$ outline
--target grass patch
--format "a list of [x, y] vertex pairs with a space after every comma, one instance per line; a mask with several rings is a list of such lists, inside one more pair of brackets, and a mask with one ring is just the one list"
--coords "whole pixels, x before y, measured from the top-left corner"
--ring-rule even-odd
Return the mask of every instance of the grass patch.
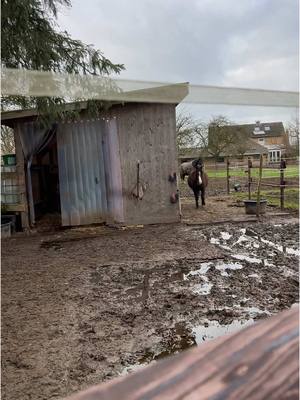
[[[299, 189], [289, 188], [291, 189], [285, 189], [284, 196], [285, 196], [284, 205], [284, 209], [295, 210], [293, 211], [299, 210]], [[280, 207], [280, 189], [270, 190], [261, 190], [261, 198], [267, 199], [269, 205]], [[231, 193], [235, 200], [247, 200], [248, 198], [247, 193], [236, 192], [238, 193]], [[251, 193], [251, 197], [254, 201], [257, 196], [257, 191]]]
[[[206, 170], [208, 177], [217, 178], [226, 178], [227, 176], [226, 168], [218, 170], [214, 169], [208, 169]], [[287, 166], [284, 174], [286, 179], [291, 178], [295, 178], [299, 177], [299, 166]], [[262, 176], [266, 178], [278, 178], [279, 180], [280, 174], [279, 169], [274, 169], [264, 168]], [[247, 177], [247, 173], [245, 172], [247, 169], [246, 167], [244, 168], [230, 169], [229, 173], [231, 177]], [[259, 174], [259, 168], [251, 168], [251, 177], [257, 178]]]

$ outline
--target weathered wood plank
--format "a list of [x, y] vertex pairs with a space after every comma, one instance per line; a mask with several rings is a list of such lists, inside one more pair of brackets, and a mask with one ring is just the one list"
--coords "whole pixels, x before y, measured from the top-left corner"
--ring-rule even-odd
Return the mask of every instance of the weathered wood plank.
[[299, 333], [298, 306], [273, 317], [255, 324], [232, 335], [224, 336], [193, 349], [162, 361], [139, 372], [91, 388], [78, 394], [71, 396], [68, 400], [110, 400], [129, 399], [133, 400], [200, 399], [240, 399], [299, 399], [298, 385], [299, 381], [298, 343]]
[[21, 200], [20, 209], [14, 209], [14, 211], [21, 211], [21, 220], [22, 228], [26, 230], [29, 228], [29, 223], [28, 206], [26, 192], [25, 174], [24, 167], [24, 157], [20, 138], [19, 131], [19, 127], [16, 123], [14, 126], [14, 135], [16, 154], [16, 161], [17, 163], [16, 170], [18, 177], [18, 183], [20, 191], [21, 196]]
[[10, 212], [18, 212], [25, 213], [26, 211], [26, 205], [24, 204], [7, 204], [6, 207], [7, 211]]

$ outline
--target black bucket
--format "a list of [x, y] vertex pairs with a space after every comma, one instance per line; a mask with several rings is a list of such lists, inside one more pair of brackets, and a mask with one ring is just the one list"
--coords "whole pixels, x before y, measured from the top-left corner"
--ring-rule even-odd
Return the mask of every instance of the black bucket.
[[[246, 200], [244, 201], [246, 214], [255, 215], [257, 211], [257, 201], [255, 200]], [[267, 200], [263, 199], [261, 200], [260, 201], [259, 214], [265, 214], [266, 212]]]

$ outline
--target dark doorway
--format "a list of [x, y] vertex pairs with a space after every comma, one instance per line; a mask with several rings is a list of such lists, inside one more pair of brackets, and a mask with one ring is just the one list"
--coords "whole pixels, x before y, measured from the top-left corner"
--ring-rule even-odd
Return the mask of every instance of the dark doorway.
[[50, 214], [57, 215], [60, 221], [60, 204], [59, 181], [58, 169], [57, 146], [56, 135], [54, 135], [52, 139], [46, 147], [41, 152], [34, 156], [31, 169], [34, 205], [36, 218], [38, 220], [46, 214]]

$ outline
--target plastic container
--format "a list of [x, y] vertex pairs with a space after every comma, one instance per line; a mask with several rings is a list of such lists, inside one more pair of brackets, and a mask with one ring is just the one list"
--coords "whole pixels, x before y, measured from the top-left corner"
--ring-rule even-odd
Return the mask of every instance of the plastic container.
[[5, 165], [1, 165], [1, 172], [6, 173], [15, 173], [16, 171], [16, 165], [8, 165], [10, 166]]
[[1, 220], [1, 238], [6, 238], [11, 236], [11, 222], [4, 223], [3, 224]]
[[11, 232], [12, 234], [16, 232], [17, 226], [17, 216], [13, 214], [2, 214], [1, 217], [1, 224], [4, 224], [11, 223]]
[[[257, 201], [255, 200], [245, 200], [244, 202], [246, 214], [253, 215], [257, 214], [256, 213], [257, 205]], [[268, 200], [262, 199], [260, 201], [260, 207], [259, 214], [264, 214], [266, 213], [266, 209], [267, 201]]]
[[18, 194], [9, 194], [1, 193], [1, 202], [5, 204], [19, 204], [20, 202], [20, 195]]
[[7, 155], [2, 155], [3, 164], [6, 166], [9, 166], [16, 165], [16, 155], [14, 154], [5, 154]]

